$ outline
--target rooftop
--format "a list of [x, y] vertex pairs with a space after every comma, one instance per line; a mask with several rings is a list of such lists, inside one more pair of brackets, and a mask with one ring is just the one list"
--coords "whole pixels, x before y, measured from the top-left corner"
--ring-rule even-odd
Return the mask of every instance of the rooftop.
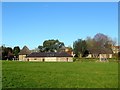
[[34, 52], [30, 54], [26, 57], [71, 57], [73, 56], [65, 52]]
[[27, 46], [24, 46], [22, 50], [20, 51], [19, 55], [24, 55], [32, 53], [31, 52], [28, 48]]

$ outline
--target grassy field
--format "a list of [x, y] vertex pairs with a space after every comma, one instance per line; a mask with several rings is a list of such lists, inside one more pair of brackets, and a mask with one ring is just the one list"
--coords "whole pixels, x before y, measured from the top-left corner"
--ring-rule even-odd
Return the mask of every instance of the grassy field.
[[43, 62], [26, 62], [8, 61], [3, 61], [2, 64], [2, 71], [3, 69], [2, 76], [2, 82], [3, 88], [117, 88], [118, 86], [118, 63], [112, 62], [69, 62], [71, 63], [65, 62], [51, 62], [47, 63]]

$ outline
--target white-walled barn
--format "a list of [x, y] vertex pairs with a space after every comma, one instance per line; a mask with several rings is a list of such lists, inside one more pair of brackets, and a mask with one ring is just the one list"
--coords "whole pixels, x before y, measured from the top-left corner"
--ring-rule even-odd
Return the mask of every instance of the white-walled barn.
[[26, 56], [23, 60], [24, 61], [35, 61], [48, 62], [73, 62], [72, 55], [69, 54], [65, 52], [34, 52]]

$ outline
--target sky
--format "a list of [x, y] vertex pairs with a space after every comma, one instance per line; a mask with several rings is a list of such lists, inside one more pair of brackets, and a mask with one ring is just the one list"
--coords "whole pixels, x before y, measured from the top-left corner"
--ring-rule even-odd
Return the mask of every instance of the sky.
[[87, 36], [93, 37], [98, 33], [102, 33], [111, 37], [114, 39], [118, 39], [118, 3], [116, 2], [5, 2], [3, 3], [2, 4], [2, 44], [5, 44], [5, 46], [11, 46], [9, 47], [20, 46], [21, 49], [25, 44], [29, 49], [33, 49], [36, 48], [40, 45], [46, 40], [53, 39], [57, 39], [62, 42], [64, 42], [65, 46], [72, 46], [74, 41], [78, 39], [86, 39]]

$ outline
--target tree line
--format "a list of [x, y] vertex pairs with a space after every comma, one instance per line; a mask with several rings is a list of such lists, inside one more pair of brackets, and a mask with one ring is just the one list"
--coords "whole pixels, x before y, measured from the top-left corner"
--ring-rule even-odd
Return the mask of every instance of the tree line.
[[73, 44], [73, 50], [77, 58], [78, 57], [80, 56], [78, 55], [82, 55], [79, 57], [84, 57], [88, 55], [89, 54], [91, 50], [95, 52], [99, 52], [99, 51], [104, 49], [111, 50], [113, 49], [111, 47], [115, 45], [116, 43], [117, 42], [110, 37], [101, 33], [97, 33], [93, 38], [89, 37], [88, 37], [84, 40], [80, 39], [76, 40]]
[[[97, 52], [98, 51], [102, 49], [111, 49], [111, 46], [116, 44], [116, 41], [114, 40], [110, 37], [106, 35], [101, 33], [97, 33], [93, 38], [89, 37], [88, 36], [85, 40], [83, 39], [79, 39], [74, 41], [73, 44], [73, 48], [69, 46], [68, 49], [74, 53], [75, 57], [86, 57], [90, 52], [90, 50], [93, 50]], [[59, 52], [63, 50], [66, 46], [65, 46], [64, 42], [62, 42], [58, 40], [51, 39], [49, 40], [45, 40], [42, 45], [40, 45], [35, 49], [39, 52]], [[5, 60], [7, 59], [12, 60], [14, 58], [16, 60], [17, 60], [19, 55], [20, 49], [20, 47], [19, 46], [15, 46], [13, 49], [10, 47], [1, 46], [0, 49], [2, 49], [2, 59]], [[34, 51], [36, 50], [31, 50]]]
[[15, 46], [12, 50], [12, 47], [9, 47], [1, 46], [2, 52], [2, 60], [8, 60], [6, 59], [11, 60], [14, 58], [16, 60], [17, 60], [19, 55], [20, 49], [20, 47], [19, 46]]

